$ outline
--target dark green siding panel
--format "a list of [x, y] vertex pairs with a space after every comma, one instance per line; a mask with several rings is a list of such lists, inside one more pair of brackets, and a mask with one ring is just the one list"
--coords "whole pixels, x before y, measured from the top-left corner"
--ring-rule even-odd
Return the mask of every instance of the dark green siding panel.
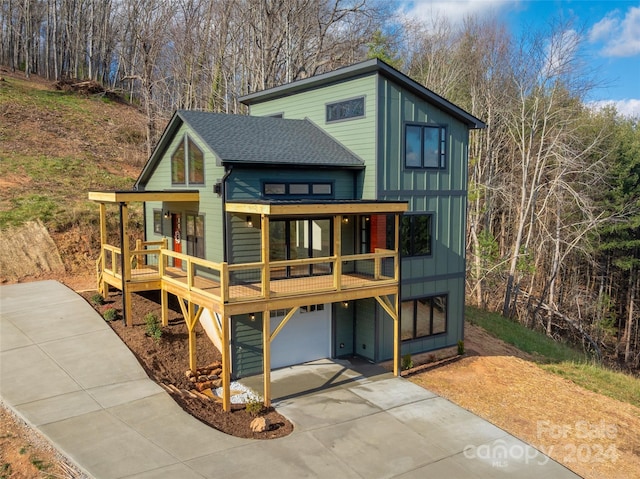
[[378, 342], [377, 361], [382, 361], [392, 359], [394, 350], [393, 346], [394, 340], [394, 322], [393, 320], [380, 305], [376, 305], [378, 312]]
[[346, 308], [340, 303], [335, 303], [331, 306], [334, 308], [335, 327], [334, 354], [336, 357], [351, 356], [354, 352], [354, 302], [349, 302]]
[[227, 180], [227, 191], [229, 201], [238, 201], [262, 198], [262, 188], [264, 182], [278, 183], [283, 182], [325, 182], [333, 184], [333, 197], [328, 199], [355, 199], [354, 184], [354, 174], [358, 173], [352, 170], [316, 169], [296, 169], [283, 167], [279, 169], [272, 168], [268, 169], [236, 169]]
[[409, 288], [403, 287], [402, 297], [405, 299], [415, 298], [448, 293], [448, 305], [447, 332], [444, 334], [420, 339], [409, 342], [403, 342], [401, 348], [402, 354], [415, 354], [457, 345], [458, 340], [462, 339], [463, 335], [464, 319], [464, 293], [465, 281], [463, 276], [461, 278], [428, 282], [413, 285]]
[[231, 321], [232, 365], [233, 377], [237, 379], [243, 377], [262, 373], [263, 369], [262, 315], [258, 313], [252, 322], [247, 315], [233, 317]]
[[355, 328], [355, 353], [372, 361], [376, 361], [375, 353], [376, 341], [375, 334], [376, 328], [375, 303], [375, 299], [358, 300], [355, 304], [356, 311]]

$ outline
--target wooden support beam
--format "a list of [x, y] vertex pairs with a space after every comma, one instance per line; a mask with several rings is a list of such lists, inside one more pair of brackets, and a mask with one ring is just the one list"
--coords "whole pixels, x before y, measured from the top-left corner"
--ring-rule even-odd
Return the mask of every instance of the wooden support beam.
[[230, 342], [229, 333], [230, 325], [229, 323], [230, 319], [223, 310], [222, 315], [222, 368], [223, 406], [224, 411], [229, 412], [231, 408], [230, 404]]
[[335, 258], [334, 265], [334, 282], [333, 284], [336, 291], [341, 291], [342, 262], [341, 239], [342, 220], [343, 216], [337, 215], [333, 217], [334, 234], [333, 253]]
[[270, 334], [269, 341], [273, 341], [278, 334], [286, 324], [299, 308], [300, 307], [296, 306], [289, 310], [289, 311], [274, 331]]
[[271, 369], [270, 350], [271, 344], [270, 321], [270, 312], [267, 308], [263, 313], [263, 394], [264, 406], [268, 408], [271, 406]]
[[269, 217], [263, 213], [260, 220], [261, 224], [261, 255], [262, 269], [261, 273], [262, 293], [263, 298], [269, 299], [270, 295], [270, 268], [269, 263], [270, 239], [270, 228]]

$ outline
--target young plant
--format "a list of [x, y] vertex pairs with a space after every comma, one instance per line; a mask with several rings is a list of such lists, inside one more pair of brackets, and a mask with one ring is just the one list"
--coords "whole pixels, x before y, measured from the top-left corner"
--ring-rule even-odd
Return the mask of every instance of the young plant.
[[465, 352], [464, 342], [463, 340], [459, 340], [457, 343], [457, 349], [458, 355], [463, 355]]
[[248, 399], [245, 406], [245, 410], [252, 416], [257, 416], [261, 414], [265, 409], [262, 399], [258, 396], [255, 396]]
[[97, 294], [92, 295], [90, 299], [91, 304], [96, 305], [103, 305], [105, 300], [104, 301], [104, 297], [99, 293], [95, 293]]
[[152, 338], [157, 342], [159, 342], [161, 338], [163, 332], [162, 331], [160, 322], [156, 314], [152, 313], [147, 313], [144, 318], [145, 324], [145, 331], [146, 335]]
[[114, 308], [110, 307], [104, 310], [102, 315], [104, 319], [104, 320], [109, 322], [117, 319], [118, 313], [117, 315], [117, 310]]
[[413, 361], [411, 355], [412, 354], [406, 354], [402, 356], [401, 366], [402, 370], [407, 370], [413, 368]]

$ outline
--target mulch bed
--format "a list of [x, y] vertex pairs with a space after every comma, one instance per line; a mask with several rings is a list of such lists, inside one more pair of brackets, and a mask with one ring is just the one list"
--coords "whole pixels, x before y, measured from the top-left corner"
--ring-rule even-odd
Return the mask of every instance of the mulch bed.
[[[160, 384], [173, 386], [178, 390], [192, 390], [194, 386], [185, 373], [189, 367], [188, 332], [177, 303], [170, 302], [168, 327], [162, 327], [162, 334], [158, 342], [146, 334], [144, 318], [149, 312], [161, 317], [161, 308], [159, 291], [132, 295], [132, 307], [133, 327], [126, 327], [121, 319], [110, 321], [110, 326], [134, 354], [151, 379]], [[268, 439], [286, 436], [293, 431], [293, 424], [272, 408], [262, 412], [259, 416], [266, 418], [271, 425], [266, 432], [253, 432], [249, 426], [257, 416], [247, 411], [244, 405], [232, 405], [232, 411], [226, 413], [219, 402], [177, 393], [171, 395], [184, 410], [204, 423], [230, 435], [243, 438]], [[221, 360], [221, 354], [197, 324], [196, 331], [197, 366], [202, 367]], [[122, 296], [120, 292], [112, 292], [106, 300], [104, 305], [92, 305], [101, 315], [107, 308], [115, 308], [118, 312], [118, 317], [122, 319]], [[91, 298], [95, 293], [85, 292], [80, 294], [91, 304]]]

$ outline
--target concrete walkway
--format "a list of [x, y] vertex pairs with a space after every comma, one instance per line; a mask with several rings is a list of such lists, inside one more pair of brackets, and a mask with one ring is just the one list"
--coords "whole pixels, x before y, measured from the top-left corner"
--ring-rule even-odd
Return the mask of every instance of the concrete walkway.
[[[578, 478], [575, 474], [507, 433], [463, 409], [403, 379], [383, 374], [362, 374], [349, 368], [347, 363], [324, 361], [273, 372], [275, 407], [295, 424], [295, 433], [282, 439], [261, 441], [231, 437], [207, 427], [183, 411], [164, 390], [149, 380], [133, 355], [107, 325], [82, 298], [58, 282], [46, 281], [0, 287], [0, 396], [4, 403], [44, 434], [54, 446], [94, 478], [260, 478], [297, 479], [302, 477], [351, 478]], [[300, 384], [313, 391], [301, 396]]]

